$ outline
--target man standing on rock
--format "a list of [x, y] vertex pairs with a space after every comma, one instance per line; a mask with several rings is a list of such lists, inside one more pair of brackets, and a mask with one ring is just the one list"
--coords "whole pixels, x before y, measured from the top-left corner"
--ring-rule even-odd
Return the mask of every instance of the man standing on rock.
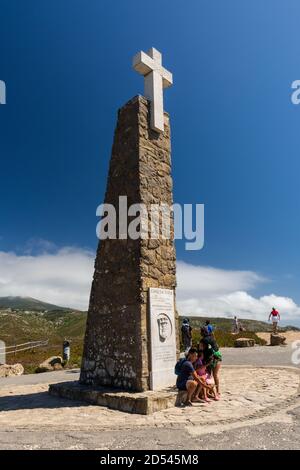
[[278, 311], [273, 307], [268, 319], [270, 322], [270, 320], [272, 316], [273, 332], [273, 333], [277, 333], [278, 322], [280, 321], [280, 315]]

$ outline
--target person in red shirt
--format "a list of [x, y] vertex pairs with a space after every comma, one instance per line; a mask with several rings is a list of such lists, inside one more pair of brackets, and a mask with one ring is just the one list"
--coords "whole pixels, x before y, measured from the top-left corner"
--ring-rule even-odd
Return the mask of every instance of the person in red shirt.
[[280, 315], [278, 311], [273, 307], [271, 312], [269, 316], [269, 322], [272, 317], [273, 331], [273, 333], [277, 333], [278, 322], [280, 321]]

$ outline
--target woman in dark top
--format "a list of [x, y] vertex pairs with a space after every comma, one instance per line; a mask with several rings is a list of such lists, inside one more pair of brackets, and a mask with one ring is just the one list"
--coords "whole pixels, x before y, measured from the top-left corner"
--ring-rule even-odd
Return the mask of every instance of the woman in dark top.
[[220, 396], [219, 372], [221, 367], [222, 356], [216, 341], [212, 335], [210, 335], [206, 327], [201, 328], [201, 333], [202, 337], [199, 344], [199, 350], [203, 352], [205, 362], [209, 367], [212, 371], [216, 387], [217, 395]]

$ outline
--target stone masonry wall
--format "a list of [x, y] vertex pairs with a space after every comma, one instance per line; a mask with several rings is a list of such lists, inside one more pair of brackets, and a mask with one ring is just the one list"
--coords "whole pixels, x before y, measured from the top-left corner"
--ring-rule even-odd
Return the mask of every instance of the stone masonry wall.
[[[148, 294], [149, 287], [176, 288], [176, 258], [173, 240], [151, 239], [128, 240], [104, 240], [99, 243], [91, 292], [80, 381], [83, 383], [108, 385], [129, 390], [143, 391], [149, 389], [150, 353]], [[151, 130], [149, 124], [149, 103], [144, 97], [136, 96], [119, 110], [111, 158], [105, 201], [118, 208], [119, 196], [128, 196], [128, 206], [135, 203], [143, 203], [149, 208], [151, 204], [172, 203], [172, 188], [169, 117], [165, 112], [165, 130], [162, 135]], [[173, 224], [171, 224], [171, 234], [173, 234]]]

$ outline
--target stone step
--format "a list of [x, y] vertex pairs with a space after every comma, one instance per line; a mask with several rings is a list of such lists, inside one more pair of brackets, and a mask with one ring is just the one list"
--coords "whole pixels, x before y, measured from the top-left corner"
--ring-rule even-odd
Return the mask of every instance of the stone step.
[[169, 389], [158, 391], [134, 392], [128, 392], [121, 390], [98, 386], [94, 387], [81, 384], [77, 381], [52, 384], [49, 385], [49, 394], [55, 396], [75, 400], [87, 402], [94, 405], [103, 406], [125, 412], [146, 415], [168, 408], [181, 405], [186, 398], [186, 392], [179, 391], [174, 387]]

